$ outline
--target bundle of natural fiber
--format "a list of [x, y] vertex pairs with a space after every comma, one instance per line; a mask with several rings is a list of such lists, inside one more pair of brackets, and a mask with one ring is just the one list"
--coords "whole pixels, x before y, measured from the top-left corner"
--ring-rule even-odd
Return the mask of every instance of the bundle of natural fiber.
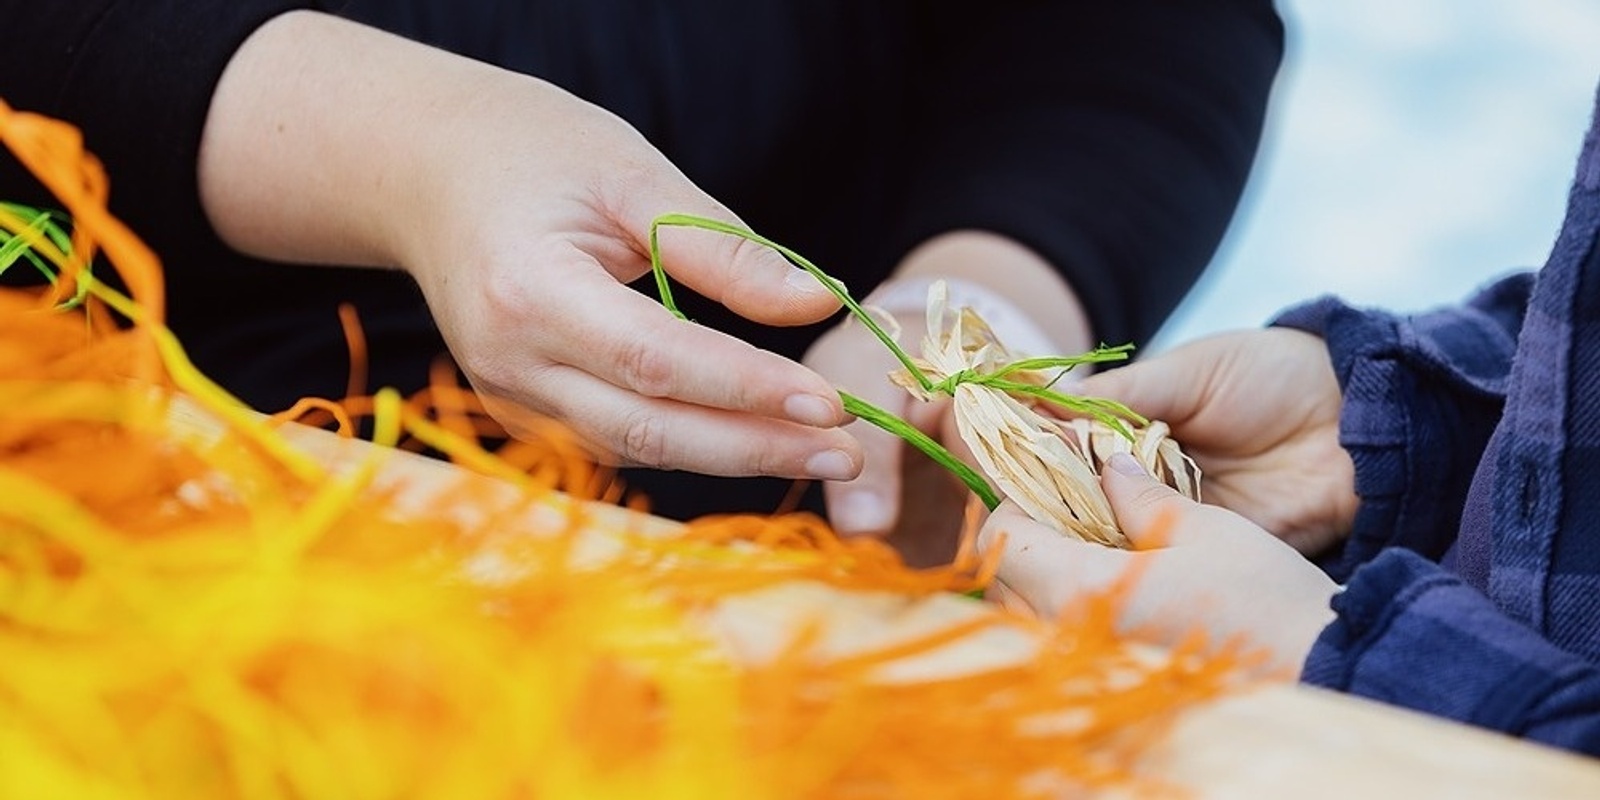
[[[1095, 418], [1064, 419], [1039, 412], [1037, 399], [1016, 396], [992, 384], [976, 380], [955, 381], [953, 407], [959, 434], [990, 480], [1034, 519], [1084, 541], [1125, 548], [1130, 544], [1119, 528], [1099, 480], [1099, 471], [1114, 452], [1130, 452], [1154, 475], [1193, 499], [1199, 500], [1200, 471], [1169, 436], [1167, 426], [1157, 420], [1142, 426], [1124, 423], [1121, 431]], [[971, 308], [950, 309], [942, 282], [930, 286], [927, 314], [928, 328], [917, 365], [933, 382], [945, 382], [953, 376], [986, 376], [1005, 371], [1008, 381], [1035, 386], [1047, 386], [1060, 379], [1060, 369], [1010, 369], [1021, 359], [1009, 351], [983, 319]], [[891, 375], [892, 380], [922, 400], [935, 400], [905, 369]]]

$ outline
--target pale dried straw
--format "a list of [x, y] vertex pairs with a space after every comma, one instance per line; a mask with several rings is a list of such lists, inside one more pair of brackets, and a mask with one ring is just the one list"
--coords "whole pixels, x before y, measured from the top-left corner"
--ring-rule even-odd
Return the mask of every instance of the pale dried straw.
[[[1090, 418], [1063, 419], [1039, 412], [1037, 399], [969, 381], [956, 382], [953, 404], [958, 431], [990, 481], [1034, 519], [1081, 540], [1127, 549], [1129, 541], [1117, 526], [1111, 507], [1100, 485], [1099, 474], [1112, 453], [1130, 452], [1151, 474], [1192, 499], [1200, 499], [1200, 470], [1171, 437], [1165, 423], [1126, 424], [1134, 436], [1131, 440], [1103, 422]], [[974, 375], [991, 374], [1023, 357], [1008, 351], [985, 321], [970, 308], [949, 309], [944, 283], [937, 282], [929, 289], [926, 336], [917, 366], [936, 383], [963, 372]], [[1007, 378], [1046, 387], [1059, 378], [1059, 369], [1010, 372]], [[946, 395], [925, 391], [914, 376], [902, 369], [889, 377], [920, 399], [931, 401]]]

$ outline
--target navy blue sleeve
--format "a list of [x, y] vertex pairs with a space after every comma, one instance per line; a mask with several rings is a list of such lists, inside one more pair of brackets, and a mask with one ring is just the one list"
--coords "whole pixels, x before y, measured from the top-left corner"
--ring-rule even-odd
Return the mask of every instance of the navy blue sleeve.
[[1158, 0], [1120, 0], [1100, 3], [1013, 2], [985, 12], [961, 3], [923, 3], [929, 27], [915, 101], [921, 116], [910, 156], [915, 163], [907, 213], [895, 230], [900, 252], [938, 233], [959, 228], [981, 228], [1005, 235], [1040, 253], [1062, 272], [1088, 311], [1094, 334], [1105, 342], [1147, 341], [1208, 264], [1235, 210], [1255, 154], [1268, 98], [1283, 52], [1283, 27], [1269, 0], [1181, 3]]
[[1314, 644], [1302, 671], [1303, 682], [1389, 703], [1591, 755], [1600, 755], [1600, 667], [1557, 647], [1532, 630], [1504, 615], [1487, 597], [1447, 571], [1413, 553], [1398, 549], [1386, 551], [1354, 574], [1346, 590], [1332, 602], [1338, 616]]
[[1352, 531], [1343, 544], [1317, 559], [1335, 580], [1345, 580], [1355, 568], [1389, 546], [1405, 547], [1437, 560], [1454, 541], [1472, 476], [1502, 410], [1511, 363], [1533, 281], [1532, 273], [1510, 276], [1486, 288], [1465, 305], [1409, 317], [1354, 307], [1328, 296], [1284, 312], [1272, 324], [1304, 330], [1324, 338], [1343, 393], [1339, 440], [1355, 462], [1355, 491], [1361, 500]]

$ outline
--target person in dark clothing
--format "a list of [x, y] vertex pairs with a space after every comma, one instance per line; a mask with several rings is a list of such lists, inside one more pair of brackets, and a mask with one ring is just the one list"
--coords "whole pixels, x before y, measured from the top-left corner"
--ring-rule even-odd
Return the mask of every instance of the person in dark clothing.
[[1086, 386], [1169, 422], [1205, 470], [1210, 499], [1232, 510], [1193, 503], [1151, 480], [1132, 459], [1120, 459], [1105, 473], [1103, 484], [1125, 531], [1154, 549], [1135, 554], [1072, 543], [1007, 508], [991, 517], [979, 540], [987, 548], [1006, 532], [997, 597], [1049, 612], [1139, 560], [1149, 569], [1135, 590], [1131, 613], [1172, 633], [1199, 627], [1221, 634], [1243, 634], [1272, 649], [1303, 681], [1600, 756], [1600, 460], [1600, 141], [1600, 97], [1583, 145], [1563, 227], [1541, 272], [1509, 275], [1460, 306], [1410, 316], [1358, 308], [1328, 296], [1288, 310], [1268, 329], [1202, 339], [1154, 359], [1090, 377]]
[[[849, 326], [824, 323], [834, 301], [774, 255], [710, 234], [668, 229], [661, 238], [669, 271], [700, 295], [684, 303], [700, 327], [685, 326], [625, 286], [643, 275], [647, 224], [663, 211], [733, 219], [794, 248], [919, 329], [925, 281], [947, 277], [957, 297], [998, 308], [1007, 338], [1056, 353], [1148, 338], [1198, 276], [1224, 232], [1252, 162], [1284, 35], [1270, 1], [956, 4], [903, 0], [477, 2], [236, 0], [230, 3], [77, 1], [4, 6], [18, 26], [0, 59], [0, 95], [13, 105], [77, 123], [113, 178], [112, 208], [162, 254], [169, 270], [170, 323], [202, 368], [256, 407], [277, 410], [304, 395], [342, 395], [348, 364], [335, 306], [354, 302], [369, 338], [372, 384], [416, 389], [445, 348], [510, 429], [527, 409], [561, 418], [622, 462], [686, 471], [632, 470], [626, 478], [668, 516], [776, 508], [794, 478], [832, 479], [830, 504], [841, 531], [882, 533], [899, 518], [899, 446], [886, 435], [846, 419], [833, 387], [903, 411], [880, 346]], [[0, 174], [0, 197], [29, 202], [36, 192], [16, 170]]]

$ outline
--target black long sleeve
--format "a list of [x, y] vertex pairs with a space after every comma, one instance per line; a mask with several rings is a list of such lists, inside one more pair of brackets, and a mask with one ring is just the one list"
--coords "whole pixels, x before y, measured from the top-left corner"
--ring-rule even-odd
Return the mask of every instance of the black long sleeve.
[[[417, 289], [402, 272], [272, 265], [228, 251], [208, 225], [198, 201], [195, 161], [210, 97], [230, 56], [258, 25], [290, 8], [315, 7], [553, 82], [628, 119], [696, 182], [763, 233], [799, 250], [863, 294], [884, 278], [910, 246], [946, 230], [978, 227], [1009, 235], [1047, 257], [1065, 275], [1088, 309], [1096, 336], [1107, 342], [1146, 341], [1209, 261], [1245, 184], [1283, 44], [1283, 30], [1269, 0], [996, 1], [982, 5], [922, 0], [414, 0], [57, 1], [40, 5], [0, 0], [13, 34], [0, 56], [0, 95], [17, 108], [45, 112], [78, 124], [112, 176], [112, 207], [167, 260], [170, 322], [200, 367], [258, 408], [281, 409], [302, 395], [341, 393], [349, 365], [335, 307], [353, 301], [368, 333], [371, 381], [410, 390], [423, 385], [429, 361], [444, 349]], [[668, 515], [774, 507], [787, 482], [737, 483], [658, 475], [637, 480]], [[825, 326], [782, 329], [758, 326], [691, 296], [679, 298], [693, 319], [797, 359]], [[43, 201], [9, 159], [0, 158], [0, 200]]]
[[[311, 4], [282, 0], [229, 0], [225, 2], [187, 2], [180, 0], [62, 0], [46, 3], [0, 1], [10, 34], [6, 47], [0, 49], [0, 96], [16, 109], [42, 113], [71, 122], [83, 129], [86, 147], [106, 164], [112, 183], [112, 210], [168, 259], [195, 251], [198, 240], [210, 233], [199, 205], [196, 168], [201, 132], [215, 86], [232, 54], [258, 26], [280, 13]], [[0, 199], [39, 203], [49, 202], [9, 158], [0, 158]]]
[[1269, 2], [1171, 2], [1167, 0], [1122, 0], [1112, 3], [1020, 2], [987, 6], [983, 15], [955, 4], [928, 4], [927, 34], [920, 37], [914, 156], [900, 242], [914, 243], [947, 228], [976, 227], [1003, 233], [1036, 249], [1061, 270], [1085, 304], [1097, 336], [1110, 343], [1147, 342], [1209, 262], [1236, 207], [1256, 151], [1271, 84], [1283, 52], [1283, 29]]

